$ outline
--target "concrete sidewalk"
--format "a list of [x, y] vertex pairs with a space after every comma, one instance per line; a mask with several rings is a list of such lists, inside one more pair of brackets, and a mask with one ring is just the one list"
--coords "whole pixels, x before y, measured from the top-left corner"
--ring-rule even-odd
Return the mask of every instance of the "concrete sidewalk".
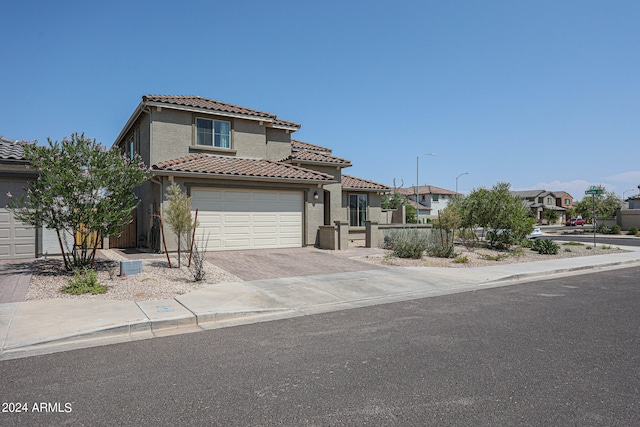
[[385, 269], [215, 284], [173, 299], [141, 302], [123, 301], [84, 301], [57, 299], [0, 304], [0, 360], [9, 359], [72, 349], [155, 337], [306, 315], [469, 291], [517, 283], [563, 274], [578, 274], [599, 269], [640, 266], [640, 247], [620, 247], [630, 252], [525, 263], [521, 263], [475, 268], [445, 268], [423, 267]]

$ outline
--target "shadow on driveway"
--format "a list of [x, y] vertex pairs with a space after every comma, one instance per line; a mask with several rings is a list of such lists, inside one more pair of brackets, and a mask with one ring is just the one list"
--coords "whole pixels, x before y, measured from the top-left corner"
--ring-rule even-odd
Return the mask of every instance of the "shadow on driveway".
[[24, 301], [28, 290], [33, 270], [33, 260], [2, 260], [0, 263], [0, 303], [20, 302]]

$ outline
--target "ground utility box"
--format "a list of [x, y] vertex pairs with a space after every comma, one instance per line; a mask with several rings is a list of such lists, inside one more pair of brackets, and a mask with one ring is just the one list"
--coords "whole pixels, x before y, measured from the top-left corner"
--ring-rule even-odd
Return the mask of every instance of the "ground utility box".
[[120, 276], [126, 276], [135, 274], [142, 273], [142, 260], [127, 260], [125, 261], [120, 261]]

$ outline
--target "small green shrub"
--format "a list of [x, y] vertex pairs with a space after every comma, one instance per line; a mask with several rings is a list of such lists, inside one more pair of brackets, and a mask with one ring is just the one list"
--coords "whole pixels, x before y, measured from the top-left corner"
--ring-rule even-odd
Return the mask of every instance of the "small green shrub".
[[537, 239], [532, 246], [532, 250], [536, 251], [540, 254], [547, 255], [554, 255], [558, 253], [559, 249], [559, 245], [552, 240], [548, 239]]
[[455, 257], [455, 252], [451, 237], [451, 233], [443, 230], [437, 230], [432, 232], [428, 240], [428, 245], [426, 249], [427, 252], [430, 256], [442, 258], [450, 258]]
[[469, 260], [467, 256], [459, 256], [452, 261], [455, 263], [465, 263], [469, 262]]
[[638, 228], [635, 226], [633, 226], [629, 228], [628, 233], [630, 235], [636, 235], [638, 232]]
[[602, 225], [598, 227], [597, 232], [603, 234], [612, 234], [612, 232], [611, 228], [605, 225]]
[[612, 246], [608, 245], [604, 244], [606, 245], [602, 245], [601, 248], [604, 250], [608, 250], [612, 249]]
[[513, 257], [521, 257], [525, 255], [525, 252], [523, 247], [517, 247], [511, 251], [509, 255]]
[[577, 242], [569, 241], [571, 242], [565, 242], [561, 244], [564, 246], [583, 246], [585, 245], [581, 242]]
[[636, 233], [635, 232], [635, 237], [640, 237], [640, 231]]
[[419, 259], [428, 246], [429, 240], [429, 232], [425, 230], [413, 229], [400, 229], [398, 230], [390, 230], [385, 233], [385, 237], [383, 247], [392, 249], [394, 255], [400, 258], [408, 258]]
[[613, 224], [611, 228], [611, 233], [614, 234], [620, 234], [621, 230], [621, 227], [617, 224]]
[[492, 254], [480, 253], [479, 252], [478, 257], [484, 260], [497, 261], [499, 261], [508, 257], [509, 255], [504, 253]]
[[477, 245], [478, 241], [478, 237], [475, 231], [471, 229], [461, 229], [457, 232], [457, 236], [465, 247], [469, 250], [473, 250]]
[[533, 243], [534, 242], [530, 239], [523, 239], [520, 243], [521, 247], [524, 248], [531, 248]]
[[79, 295], [87, 293], [96, 294], [106, 294], [107, 288], [99, 283], [96, 271], [91, 269], [84, 268], [82, 269], [78, 269], [74, 271], [74, 277], [68, 280], [68, 285], [61, 288], [61, 292], [75, 295]]
[[573, 251], [569, 248], [564, 248], [564, 252], [571, 252]]

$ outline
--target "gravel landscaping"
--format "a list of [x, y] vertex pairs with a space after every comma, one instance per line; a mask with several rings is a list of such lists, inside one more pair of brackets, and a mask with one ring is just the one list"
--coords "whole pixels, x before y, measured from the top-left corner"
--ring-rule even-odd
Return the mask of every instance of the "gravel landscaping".
[[[195, 282], [186, 266], [179, 269], [175, 267], [177, 260], [173, 257], [174, 268], [168, 269], [165, 255], [156, 255], [142, 260], [144, 272], [126, 277], [119, 277], [119, 261], [126, 259], [119, 252], [104, 249], [101, 254], [108, 259], [96, 260], [99, 282], [109, 288], [105, 294], [92, 295], [88, 294], [72, 295], [60, 292], [60, 288], [66, 285], [73, 274], [65, 271], [61, 258], [40, 259], [34, 262], [34, 269], [26, 300], [36, 300], [54, 298], [101, 300], [121, 300], [140, 301], [170, 298], [207, 286], [225, 282], [238, 282], [242, 280], [205, 260], [206, 275], [203, 281]], [[383, 251], [379, 254], [358, 255], [358, 249], [350, 250], [349, 258], [392, 268], [413, 266], [467, 268], [500, 264], [528, 262], [613, 253], [623, 251], [615, 247], [605, 248], [599, 244], [595, 249], [590, 245], [567, 245], [562, 243], [558, 255], [541, 255], [529, 249], [510, 251], [498, 251], [481, 248], [469, 250], [461, 246], [456, 246], [457, 258], [439, 258], [424, 256], [419, 260], [395, 258], [390, 251]], [[490, 256], [499, 256], [499, 260], [482, 259], [483, 254]], [[465, 257], [467, 262], [455, 262]], [[336, 256], [344, 256], [344, 253], [335, 252]]]

